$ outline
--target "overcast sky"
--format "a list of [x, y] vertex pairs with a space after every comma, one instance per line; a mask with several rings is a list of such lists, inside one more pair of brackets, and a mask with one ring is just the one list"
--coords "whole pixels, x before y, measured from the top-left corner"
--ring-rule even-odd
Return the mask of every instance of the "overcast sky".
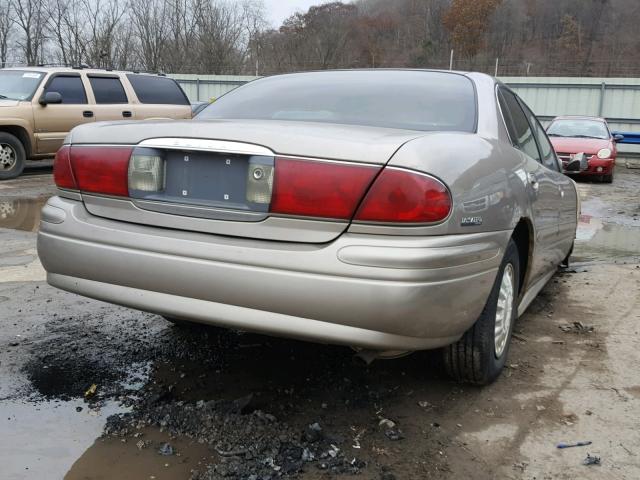
[[297, 12], [298, 11], [306, 12], [310, 6], [326, 3], [330, 0], [263, 0], [266, 7], [268, 20], [272, 23], [273, 27], [279, 27], [284, 19]]

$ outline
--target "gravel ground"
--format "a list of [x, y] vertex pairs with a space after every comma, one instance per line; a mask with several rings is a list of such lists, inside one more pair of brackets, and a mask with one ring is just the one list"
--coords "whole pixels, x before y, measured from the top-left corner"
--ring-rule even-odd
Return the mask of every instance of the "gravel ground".
[[[0, 204], [15, 214], [0, 221], [0, 245], [0, 412], [0, 459], [5, 479], [57, 478], [78, 479], [210, 479], [343, 478], [390, 479], [419, 478], [450, 479], [640, 478], [640, 329], [640, 202], [637, 197], [640, 173], [620, 168], [613, 185], [579, 183], [583, 199], [583, 216], [572, 267], [557, 274], [518, 323], [506, 371], [494, 385], [481, 389], [457, 385], [443, 375], [438, 355], [425, 351], [397, 360], [363, 364], [347, 349], [196, 326], [175, 326], [156, 316], [90, 300], [48, 287], [34, 248], [38, 206], [52, 192], [50, 174], [37, 168], [31, 175], [0, 184]], [[554, 447], [558, 442], [593, 441], [590, 446], [559, 450]], [[588, 453], [601, 459], [599, 465], [583, 466]]]

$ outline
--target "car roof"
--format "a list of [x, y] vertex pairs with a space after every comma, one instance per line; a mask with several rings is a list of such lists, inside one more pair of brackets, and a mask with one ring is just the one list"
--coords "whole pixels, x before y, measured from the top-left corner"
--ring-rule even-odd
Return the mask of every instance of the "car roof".
[[496, 78], [482, 72], [458, 70], [423, 68], [410, 68], [390, 67], [388, 68], [344, 68], [336, 69], [310, 70], [287, 72], [264, 76], [259, 78], [264, 78], [284, 76], [311, 74], [328, 74], [343, 73], [347, 74], [353, 72], [370, 73], [393, 72], [416, 72], [439, 73], [466, 76], [470, 78], [488, 78], [492, 79], [496, 82], [499, 82]]
[[558, 120], [584, 120], [599, 121], [605, 123], [607, 123], [606, 119], [605, 119], [601, 117], [594, 116], [578, 115], [566, 115], [562, 116], [558, 116], [553, 119], [553, 121]]
[[130, 71], [111, 69], [103, 69], [83, 67], [66, 67], [44, 66], [24, 66], [22, 67], [10, 67], [1, 69], [1, 70], [16, 71], [31, 71], [47, 73], [77, 73], [81, 71], [90, 74], [140, 74], [164, 76], [164, 74], [157, 72], [146, 72]]

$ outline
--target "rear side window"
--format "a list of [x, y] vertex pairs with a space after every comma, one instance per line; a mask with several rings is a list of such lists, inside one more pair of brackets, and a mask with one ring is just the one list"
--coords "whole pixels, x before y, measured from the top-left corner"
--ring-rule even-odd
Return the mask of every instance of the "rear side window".
[[94, 94], [95, 100], [97, 104], [126, 104], [128, 101], [125, 91], [118, 77], [109, 77], [89, 76], [89, 80]]
[[535, 160], [541, 162], [540, 156], [534, 135], [526, 116], [519, 103], [515, 95], [511, 92], [501, 88], [498, 95], [500, 105], [509, 135], [514, 146]]
[[87, 100], [86, 93], [81, 78], [78, 76], [61, 76], [59, 75], [52, 78], [47, 87], [45, 92], [57, 92], [61, 94], [63, 104], [86, 104]]
[[535, 137], [536, 137], [542, 156], [542, 163], [548, 168], [552, 170], [559, 171], [558, 163], [554, 149], [547, 137], [546, 133], [535, 115], [522, 100], [521, 104], [533, 128]]
[[131, 84], [140, 102], [148, 104], [162, 104], [189, 105], [189, 101], [184, 93], [177, 83], [173, 80], [165, 77], [146, 75], [128, 74], [127, 77]]

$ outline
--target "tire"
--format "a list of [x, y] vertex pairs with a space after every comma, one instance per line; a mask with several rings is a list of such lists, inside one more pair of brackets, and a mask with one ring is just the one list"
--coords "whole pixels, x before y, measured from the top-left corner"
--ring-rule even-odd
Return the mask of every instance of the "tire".
[[226, 329], [212, 325], [194, 322], [173, 317], [162, 316], [164, 319], [171, 323], [177, 328], [187, 330], [191, 329], [195, 330], [202, 329], [206, 329], [209, 331], [225, 331]]
[[[458, 381], [478, 385], [487, 385], [494, 381], [500, 374], [506, 362], [514, 323], [517, 316], [517, 302], [520, 278], [518, 249], [512, 238], [509, 242], [494, 284], [484, 309], [474, 325], [467, 331], [459, 341], [444, 348], [443, 353], [444, 367], [449, 376]], [[496, 331], [496, 324], [498, 317], [498, 301], [509, 297], [508, 293], [509, 287], [511, 291], [510, 299], [511, 305], [510, 311], [506, 306], [500, 310], [504, 313], [502, 324], [509, 324], [506, 328]], [[502, 334], [496, 339], [498, 332]], [[501, 296], [501, 287], [504, 288]]]
[[603, 175], [601, 178], [602, 183], [606, 183], [611, 184], [613, 181], [613, 174], [609, 174], [607, 175]]
[[23, 172], [26, 161], [26, 155], [24, 146], [18, 138], [11, 134], [4, 132], [0, 132], [0, 180], [4, 180], [18, 177]]
[[163, 316], [164, 319], [178, 327], [185, 328], [191, 328], [196, 327], [202, 325], [197, 323], [186, 320], [179, 319], [179, 318]]
[[575, 242], [572, 242], [570, 249], [567, 255], [563, 261], [561, 262], [561, 266], [567, 268], [570, 266], [570, 259], [573, 252], [575, 246]]

